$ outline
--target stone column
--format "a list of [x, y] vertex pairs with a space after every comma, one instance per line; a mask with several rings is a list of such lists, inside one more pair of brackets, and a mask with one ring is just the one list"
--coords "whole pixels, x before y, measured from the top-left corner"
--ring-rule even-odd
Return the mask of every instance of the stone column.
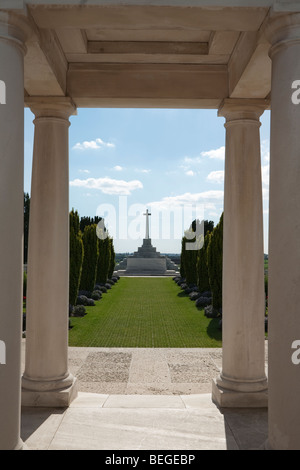
[[24, 199], [23, 180], [24, 158], [24, 62], [26, 26], [20, 17], [0, 11], [0, 77], [1, 83], [0, 116], [0, 218], [1, 222], [0, 235], [0, 334], [1, 346], [0, 369], [0, 450], [7, 450], [19, 449], [23, 446], [20, 438], [21, 338], [23, 267], [23, 215]]
[[22, 396], [22, 404], [26, 406], [67, 406], [76, 394], [76, 382], [68, 369], [68, 325], [69, 285], [69, 173], [68, 142], [69, 116], [75, 112], [75, 107], [69, 98], [49, 99], [36, 102], [32, 99], [27, 102], [37, 118], [34, 120], [35, 128], [30, 216], [28, 264], [26, 336], [26, 357], [25, 370], [22, 380], [23, 391]]
[[260, 147], [259, 118], [266, 108], [265, 100], [231, 100], [225, 100], [218, 114], [226, 118], [226, 139], [223, 254], [223, 359], [221, 376], [213, 383], [213, 400], [221, 407], [262, 407], [267, 405], [267, 381], [265, 373], [264, 326], [265, 307], [264, 278], [262, 191]]
[[299, 82], [296, 90], [294, 82], [300, 80], [300, 14], [287, 14], [273, 17], [269, 25], [268, 34], [271, 43], [270, 56], [272, 60], [271, 132], [270, 181], [269, 231], [269, 362], [268, 370], [269, 384], [269, 431], [268, 446], [275, 450], [300, 450], [300, 366], [299, 362], [300, 318], [299, 312], [300, 298], [300, 234], [299, 227], [300, 205], [300, 142], [299, 138], [300, 117], [299, 90]]

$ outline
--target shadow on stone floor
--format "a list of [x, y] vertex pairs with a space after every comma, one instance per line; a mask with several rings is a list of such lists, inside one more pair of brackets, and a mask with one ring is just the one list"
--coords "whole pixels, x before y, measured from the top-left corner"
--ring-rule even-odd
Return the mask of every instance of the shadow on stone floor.
[[[224, 416], [225, 431], [226, 437], [233, 435], [239, 450], [262, 450], [267, 439], [268, 435], [268, 412], [267, 408], [249, 408], [245, 409], [239, 408], [235, 408], [227, 409], [223, 408], [219, 410]], [[231, 451], [231, 440], [227, 439], [227, 449]]]

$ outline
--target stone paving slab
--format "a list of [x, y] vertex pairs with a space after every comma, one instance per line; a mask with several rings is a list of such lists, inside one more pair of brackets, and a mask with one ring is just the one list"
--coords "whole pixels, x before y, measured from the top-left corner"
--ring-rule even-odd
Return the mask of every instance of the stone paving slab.
[[[69, 369], [77, 377], [79, 385], [79, 395], [68, 409], [23, 408], [21, 434], [25, 449], [33, 450], [227, 450], [261, 449], [268, 434], [267, 409], [236, 409], [220, 410], [211, 400], [211, 378], [219, 374], [222, 362], [222, 349], [188, 349], [106, 348], [73, 348], [69, 349]], [[24, 369], [25, 342], [23, 342], [22, 363]]]
[[77, 377], [79, 384], [79, 390], [83, 392], [117, 394], [148, 394], [173, 395], [207, 393], [211, 392], [212, 380], [217, 377], [220, 372], [222, 364], [222, 348], [103, 348], [79, 348], [71, 347], [69, 351], [69, 363], [70, 371]]
[[233, 409], [220, 411], [212, 402], [210, 394], [172, 396], [134, 395], [115, 395], [95, 394], [80, 392], [77, 399], [67, 409], [23, 408], [22, 413], [22, 421], [21, 436], [26, 450], [182, 450], [252, 450], [262, 449], [267, 436], [267, 409]]
[[201, 393], [210, 391], [212, 379], [218, 375], [222, 351], [218, 349], [178, 349], [160, 348], [154, 349], [142, 348], [69, 348], [69, 363], [70, 371], [77, 377], [79, 384], [79, 390], [85, 392], [119, 394], [178, 394]]
[[[185, 395], [207, 393], [211, 393], [212, 387], [212, 380], [217, 377], [220, 372], [222, 364], [222, 348], [105, 348], [69, 347], [69, 371], [78, 379], [79, 391], [84, 392], [104, 394], [110, 394], [166, 395]], [[22, 367], [24, 370], [25, 360], [25, 340], [22, 339]], [[266, 340], [266, 351], [265, 360], [267, 372], [268, 349]]]

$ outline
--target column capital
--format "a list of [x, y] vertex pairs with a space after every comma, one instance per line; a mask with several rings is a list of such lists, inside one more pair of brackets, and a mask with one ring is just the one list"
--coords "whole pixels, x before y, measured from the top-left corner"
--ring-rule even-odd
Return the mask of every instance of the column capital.
[[25, 97], [25, 106], [29, 107], [36, 117], [37, 118], [45, 117], [46, 118], [59, 118], [67, 120], [71, 116], [77, 114], [77, 109], [75, 104], [71, 98], [67, 97]]
[[21, 14], [16, 13], [11, 11], [0, 10], [0, 40], [8, 41], [13, 43], [21, 49], [24, 54], [26, 53], [26, 49], [25, 44], [26, 40], [30, 37], [32, 33], [30, 25], [28, 20], [26, 16]]
[[260, 117], [266, 109], [268, 109], [270, 104], [268, 100], [262, 99], [226, 99], [222, 102], [218, 112], [218, 117], [225, 117], [227, 122], [234, 121], [248, 120], [259, 121]]
[[300, 12], [289, 13], [287, 12], [281, 12], [279, 13], [273, 10], [271, 10], [270, 18], [265, 31], [266, 36], [269, 41], [271, 45], [270, 53], [269, 54], [271, 58], [276, 53], [283, 48], [300, 42]]

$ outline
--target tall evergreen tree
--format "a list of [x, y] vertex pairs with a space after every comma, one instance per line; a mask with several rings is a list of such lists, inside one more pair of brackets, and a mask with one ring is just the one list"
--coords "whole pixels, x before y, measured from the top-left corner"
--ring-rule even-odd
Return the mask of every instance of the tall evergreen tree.
[[109, 276], [109, 271], [111, 259], [111, 245], [110, 238], [107, 236], [105, 237], [98, 238], [99, 255], [98, 259], [97, 270], [96, 284], [105, 284]]
[[28, 193], [24, 193], [24, 264], [27, 264], [28, 258], [28, 250], [29, 230], [29, 224], [30, 204], [30, 197]]
[[203, 246], [198, 252], [197, 263], [197, 284], [200, 292], [210, 291], [211, 290], [209, 278], [207, 259], [207, 251], [210, 239], [210, 232], [208, 231], [205, 236]]
[[83, 258], [84, 254], [82, 236], [81, 232], [79, 228], [79, 217], [77, 211], [75, 212], [73, 208], [70, 214], [70, 249], [69, 272], [69, 301], [70, 305], [75, 306], [78, 293], [81, 276]]
[[84, 254], [83, 262], [82, 267], [82, 272], [80, 284], [80, 290], [92, 292], [94, 288], [96, 279], [97, 267], [99, 251], [98, 244], [98, 240], [96, 232], [96, 225], [92, 224], [85, 227], [82, 238], [83, 238]]
[[113, 240], [114, 239], [110, 238], [110, 260], [108, 272], [108, 279], [110, 279], [112, 278], [115, 267], [115, 252], [114, 247]]
[[82, 217], [81, 216], [80, 223], [80, 229], [82, 233], [83, 233], [86, 226], [97, 224], [96, 225], [102, 220], [102, 217], [96, 216], [93, 218], [86, 216]]
[[214, 309], [220, 310], [222, 306], [222, 277], [223, 255], [223, 213], [218, 224], [210, 235], [210, 240], [208, 246], [207, 258], [208, 266], [209, 279], [212, 293], [212, 304]]
[[[204, 237], [208, 231], [213, 229], [213, 221], [202, 220], [201, 223], [198, 219], [193, 221], [189, 229], [185, 231], [185, 234], [182, 240], [181, 258], [181, 262], [180, 269], [181, 277], [185, 278], [187, 283], [191, 285], [198, 285], [198, 269], [197, 265], [200, 247], [204, 244]], [[190, 246], [195, 243], [194, 247]]]

